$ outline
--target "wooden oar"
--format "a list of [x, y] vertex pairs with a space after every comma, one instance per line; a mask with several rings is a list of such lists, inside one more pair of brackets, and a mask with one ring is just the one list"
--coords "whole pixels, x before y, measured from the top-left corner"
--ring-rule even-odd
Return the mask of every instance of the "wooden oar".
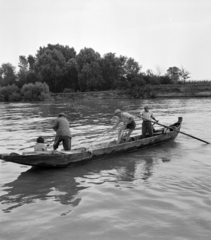
[[162, 126], [166, 128], [171, 129], [177, 132], [185, 135], [198, 140], [203, 142], [207, 144], [211, 144], [210, 143], [204, 140], [198, 138], [189, 134], [185, 133], [181, 131], [176, 130], [171, 127], [169, 127], [165, 125], [159, 123], [155, 121], [152, 121], [140, 116], [138, 116], [138, 117], [149, 121], [158, 125]]

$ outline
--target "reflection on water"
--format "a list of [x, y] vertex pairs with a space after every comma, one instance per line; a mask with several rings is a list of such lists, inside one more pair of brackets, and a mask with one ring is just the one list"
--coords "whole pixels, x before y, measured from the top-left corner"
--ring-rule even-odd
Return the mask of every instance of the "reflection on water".
[[153, 159], [150, 157], [146, 162], [144, 166], [143, 179], [146, 180], [153, 174]]
[[[63, 169], [63, 171], [59, 170], [58, 171], [52, 170], [45, 171], [37, 168], [32, 168], [27, 171], [22, 173], [15, 181], [3, 185], [4, 189], [7, 193], [7, 194], [1, 196], [0, 201], [4, 204], [12, 206], [2, 210], [5, 212], [9, 212], [13, 209], [21, 206], [25, 204], [29, 204], [35, 202], [39, 200], [43, 201], [48, 200], [58, 201], [62, 204], [66, 204], [70, 205], [75, 206], [79, 203], [80, 199], [77, 199], [77, 192], [85, 188], [79, 186], [75, 181], [74, 177], [69, 174], [68, 170]], [[61, 178], [61, 174], [64, 176]]]
[[152, 157], [148, 156], [142, 157], [141, 161], [137, 162], [133, 160], [127, 162], [122, 159], [122, 155], [113, 159], [105, 160], [99, 163], [91, 162], [88, 165], [84, 164], [80, 166], [75, 166], [63, 169], [50, 169], [46, 170], [33, 167], [25, 172], [22, 172], [17, 179], [2, 186], [6, 194], [0, 196], [0, 202], [8, 207], [3, 209], [3, 212], [8, 213], [14, 209], [22, 206], [25, 204], [33, 203], [39, 200], [44, 201], [57, 201], [62, 204], [74, 207], [78, 205], [81, 199], [77, 197], [79, 193], [85, 189], [90, 188], [94, 184], [102, 184], [106, 182], [122, 182], [120, 181], [132, 182], [136, 179], [143, 179], [145, 182], [153, 173], [153, 165], [155, 164]]
[[[211, 234], [210, 227], [211, 196], [210, 192], [211, 184], [211, 160], [211, 145], [207, 145], [179, 133], [175, 141], [102, 160], [94, 161], [62, 169], [41, 169], [28, 167], [0, 161], [0, 225], [1, 239], [31, 240], [44, 239], [85, 239], [89, 240], [110, 239], [120, 240], [129, 239], [153, 239], [166, 240], [173, 239], [208, 240]], [[211, 99], [161, 99], [139, 100], [78, 100], [39, 103], [0, 103], [1, 114], [0, 119], [0, 146], [1, 152], [20, 152], [32, 149], [38, 136], [43, 135], [47, 142], [51, 142], [54, 137], [52, 122], [59, 112], [65, 112], [70, 122], [73, 136], [73, 146], [84, 146], [88, 147], [97, 139], [98, 143], [113, 140], [117, 135], [116, 131], [105, 136], [104, 131], [112, 127], [111, 119], [116, 108], [131, 112], [136, 117], [145, 104], [149, 105], [159, 122], [167, 125], [177, 121], [178, 117], [183, 116], [182, 132], [183, 131], [211, 143], [211, 130], [210, 126], [211, 118]], [[137, 122], [137, 128], [132, 134], [139, 134], [141, 130], [141, 119], [135, 118]]]

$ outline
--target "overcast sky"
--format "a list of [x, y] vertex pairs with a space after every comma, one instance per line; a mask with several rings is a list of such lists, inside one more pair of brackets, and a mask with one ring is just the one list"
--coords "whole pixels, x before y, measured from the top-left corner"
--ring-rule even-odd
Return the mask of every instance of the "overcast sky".
[[84, 47], [91, 48], [103, 55], [109, 52], [116, 53], [116, 57], [122, 55], [133, 58], [142, 66], [142, 70], [152, 69], [156, 73], [158, 69], [165, 73], [168, 68], [173, 66], [182, 67], [189, 71], [192, 80], [211, 80], [211, 0], [0, 0], [0, 27], [1, 31], [0, 40], [0, 65], [8, 62], [17, 67], [20, 55], [35, 55], [39, 47], [47, 46], [47, 44], [56, 44], [67, 45], [74, 48], [77, 53]]

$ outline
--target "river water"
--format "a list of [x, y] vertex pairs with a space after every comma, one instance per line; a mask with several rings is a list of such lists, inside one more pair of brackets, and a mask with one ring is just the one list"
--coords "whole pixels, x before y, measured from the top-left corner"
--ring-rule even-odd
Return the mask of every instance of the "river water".
[[[37, 169], [0, 160], [0, 240], [55, 240], [59, 239], [84, 240], [131, 240], [135, 239], [152, 240], [188, 240], [211, 240], [211, 146], [180, 133], [174, 141], [103, 160], [94, 161], [62, 169]], [[52, 143], [54, 135], [52, 128], [53, 121], [59, 112], [65, 112], [70, 120], [73, 137], [73, 147], [90, 146], [95, 142], [105, 142], [116, 138], [116, 131], [105, 136], [104, 131], [112, 126], [111, 120], [112, 114], [116, 108], [131, 112], [136, 117], [145, 104], [149, 105], [158, 121], [163, 124], [170, 124], [176, 122], [178, 117], [183, 117], [182, 131], [211, 143], [211, 98], [179, 99], [122, 100], [92, 100], [62, 101], [38, 103], [0, 103], [0, 136], [0, 153], [32, 151], [37, 137], [41, 135], [45, 137], [46, 142]], [[137, 117], [137, 129], [134, 134], [140, 133], [141, 122]]]

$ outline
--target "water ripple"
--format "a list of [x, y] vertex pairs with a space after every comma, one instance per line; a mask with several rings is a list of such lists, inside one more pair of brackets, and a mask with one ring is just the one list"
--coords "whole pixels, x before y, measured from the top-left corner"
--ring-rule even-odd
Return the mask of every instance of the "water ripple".
[[[73, 239], [108, 240], [112, 239], [131, 240], [137, 239], [176, 240], [210, 240], [211, 204], [211, 173], [211, 146], [179, 133], [175, 141], [103, 160], [95, 161], [62, 169], [52, 169], [46, 170], [17, 165], [0, 160], [0, 223], [1, 239], [31, 240], [44, 239]], [[116, 100], [114, 105], [114, 100], [82, 100], [69, 102], [39, 103], [0, 103], [1, 118], [0, 143], [1, 152], [20, 152], [33, 149], [37, 136], [41, 135], [45, 136], [47, 142], [51, 142], [55, 136], [52, 127], [53, 120], [59, 112], [66, 112], [70, 121], [73, 138], [73, 146], [90, 146], [97, 138], [99, 142], [105, 142], [116, 138], [117, 132], [113, 132], [109, 135], [104, 135], [104, 131], [112, 127], [111, 120], [114, 110], [118, 108], [128, 111], [137, 116], [146, 103], [150, 106], [159, 122], [167, 125], [175, 121], [180, 115], [184, 118], [182, 131], [211, 142], [211, 131], [209, 126], [211, 119], [210, 107], [211, 99], [164, 99], [138, 100]], [[141, 133], [141, 121], [136, 117], [137, 128], [133, 134]]]

